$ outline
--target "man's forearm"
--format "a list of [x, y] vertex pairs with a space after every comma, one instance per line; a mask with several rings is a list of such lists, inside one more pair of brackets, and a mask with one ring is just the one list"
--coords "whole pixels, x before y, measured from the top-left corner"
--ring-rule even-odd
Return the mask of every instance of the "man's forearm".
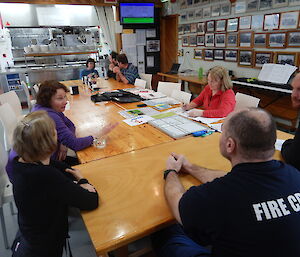
[[227, 173], [228, 172], [217, 170], [213, 170], [198, 166], [194, 164], [192, 164], [187, 167], [185, 167], [189, 174], [191, 175], [202, 182], [203, 183], [210, 182], [217, 178], [225, 176]]
[[128, 84], [129, 83], [125, 76], [120, 72], [119, 71], [118, 75], [120, 79], [123, 83]]
[[182, 196], [185, 192], [185, 190], [176, 173], [174, 172], [170, 172], [172, 173], [169, 173], [166, 179], [165, 188], [165, 195], [169, 206], [174, 216], [179, 223], [182, 224], [179, 212], [179, 202]]

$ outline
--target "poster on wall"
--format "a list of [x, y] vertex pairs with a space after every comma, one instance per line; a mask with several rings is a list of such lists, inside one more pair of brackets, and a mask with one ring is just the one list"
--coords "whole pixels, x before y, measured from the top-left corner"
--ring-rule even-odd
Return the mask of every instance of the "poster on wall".
[[158, 40], [147, 40], [147, 52], [159, 52], [160, 50], [160, 41]]

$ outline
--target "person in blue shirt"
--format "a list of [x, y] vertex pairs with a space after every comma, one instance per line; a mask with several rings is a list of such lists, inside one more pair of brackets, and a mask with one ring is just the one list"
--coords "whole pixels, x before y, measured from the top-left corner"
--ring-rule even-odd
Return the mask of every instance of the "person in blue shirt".
[[88, 58], [88, 60], [86, 62], [86, 69], [82, 70], [80, 74], [80, 78], [84, 77], [85, 76], [92, 77], [90, 78], [95, 78], [99, 77], [99, 73], [98, 72], [95, 68], [95, 60], [92, 58]]
[[[191, 163], [182, 155], [172, 153], [167, 160], [167, 169], [164, 173], [165, 183], [165, 196], [170, 209], [178, 223], [159, 232], [153, 236], [153, 245], [158, 257], [197, 257], [201, 256], [226, 257], [264, 257], [268, 256], [277, 257], [300, 257], [300, 246], [299, 242], [300, 234], [300, 172], [294, 167], [277, 160], [273, 160], [276, 138], [276, 125], [270, 114], [260, 109], [252, 108], [230, 114], [223, 124], [219, 145], [221, 154], [230, 161], [232, 168], [230, 172], [211, 170]], [[186, 191], [180, 180], [180, 174], [189, 174], [204, 184], [192, 187]], [[206, 152], [202, 152], [202, 157], [199, 153], [199, 160], [207, 158]]]
[[127, 56], [124, 54], [120, 54], [117, 56], [117, 60], [118, 66], [115, 67], [114, 66], [113, 71], [116, 75], [116, 80], [119, 81], [120, 81], [126, 84], [134, 84], [136, 78], [140, 78], [137, 67], [136, 68], [133, 64], [129, 63], [128, 62]]

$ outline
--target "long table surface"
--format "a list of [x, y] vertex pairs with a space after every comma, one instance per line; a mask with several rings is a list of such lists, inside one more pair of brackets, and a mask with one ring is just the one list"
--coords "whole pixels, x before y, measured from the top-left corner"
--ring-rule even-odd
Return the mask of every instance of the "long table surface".
[[[113, 102], [109, 102], [96, 104], [92, 102], [90, 98], [91, 94], [90, 90], [83, 86], [82, 80], [74, 80], [61, 82], [67, 86], [79, 86], [80, 95], [69, 95], [70, 109], [65, 111], [66, 116], [75, 124], [77, 137], [81, 137], [99, 134], [100, 129], [111, 122], [119, 122], [119, 124], [112, 132], [108, 134], [106, 141], [107, 144], [105, 148], [101, 149], [92, 146], [77, 152], [78, 157], [81, 163], [84, 163], [119, 154], [136, 150], [166, 142], [174, 141], [174, 139], [148, 124], [145, 124], [132, 127], [121, 121], [124, 119], [118, 112], [124, 109], [137, 108], [137, 103], [121, 104], [117, 104]], [[126, 85], [112, 79], [106, 80], [99, 78], [96, 86], [101, 87], [100, 91], [107, 91], [117, 89], [121, 89], [133, 87], [132, 85]]]
[[[165, 168], [167, 158], [171, 152], [183, 154], [193, 163], [209, 168], [219, 170], [230, 171], [231, 167], [229, 161], [222, 157], [218, 149], [220, 133], [215, 133], [204, 138], [187, 137], [181, 140], [172, 141], [135, 151], [133, 151], [100, 160], [77, 166], [82, 172], [84, 176], [95, 186], [99, 193], [100, 197], [100, 206], [96, 210], [82, 213], [84, 221], [98, 255], [107, 253], [109, 251], [116, 249], [153, 232], [174, 221], [174, 219], [166, 203], [163, 190], [164, 182], [162, 173]], [[181, 179], [185, 187], [188, 188], [193, 185], [198, 185], [201, 183], [189, 175], [182, 175]], [[278, 131], [276, 136], [280, 139], [287, 139], [293, 137], [293, 135]], [[280, 159], [280, 152], [276, 151], [274, 157], [276, 159]]]

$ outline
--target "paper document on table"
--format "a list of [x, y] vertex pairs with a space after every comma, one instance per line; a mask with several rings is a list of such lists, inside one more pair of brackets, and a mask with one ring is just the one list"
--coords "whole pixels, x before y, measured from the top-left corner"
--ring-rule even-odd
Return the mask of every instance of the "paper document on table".
[[214, 130], [217, 130], [218, 132], [222, 132], [222, 123], [218, 123], [216, 124], [211, 124], [208, 126]]
[[281, 151], [282, 146], [285, 141], [286, 140], [278, 139], [277, 139], [275, 143], [275, 149], [279, 151]]
[[190, 110], [186, 112], [181, 113], [180, 115], [196, 121], [198, 121], [205, 124], [209, 124], [217, 122], [224, 119], [225, 118], [214, 118], [198, 117], [191, 117], [189, 116], [189, 112], [193, 110], [197, 110], [198, 109], [194, 109]]
[[186, 112], [180, 107], [176, 107], [178, 108], [174, 108], [164, 111], [165, 112], [160, 112], [163, 113], [172, 112], [178, 114], [182, 114], [180, 113]]
[[134, 118], [131, 118], [123, 120], [123, 122], [127, 123], [130, 126], [134, 126], [143, 124], [148, 122], [149, 121], [155, 119], [151, 117], [146, 115], [142, 115]]
[[267, 63], [269, 64], [264, 64], [259, 74], [258, 79], [258, 80], [272, 82], [272, 83], [285, 84], [289, 82], [290, 76], [294, 73], [297, 68], [297, 67], [285, 64], [286, 65], [277, 64], [273, 64]]
[[139, 94], [142, 98], [150, 100], [151, 99], [155, 99], [159, 98], [166, 97], [166, 95], [159, 92], [153, 92], [151, 93], [141, 93]]
[[120, 111], [119, 114], [124, 117], [127, 118], [133, 118], [139, 116], [146, 115], [150, 116], [155, 115], [160, 113], [161, 112], [157, 111], [150, 107], [143, 107], [145, 108], [128, 109], [129, 110]]
[[160, 98], [151, 100], [148, 100], [142, 102], [150, 106], [153, 106], [157, 104], [163, 103], [172, 105], [179, 104], [181, 103], [177, 100], [170, 97], [162, 97], [164, 98]]

